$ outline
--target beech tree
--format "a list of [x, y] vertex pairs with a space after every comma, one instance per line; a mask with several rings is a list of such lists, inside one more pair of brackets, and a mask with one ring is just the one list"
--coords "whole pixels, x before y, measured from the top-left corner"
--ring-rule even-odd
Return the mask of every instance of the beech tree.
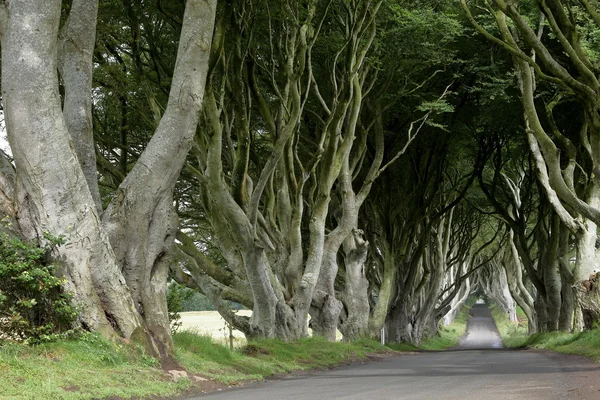
[[[531, 332], [572, 328], [574, 313], [589, 326], [597, 316], [595, 284], [587, 280], [596, 265], [597, 185], [597, 57], [590, 34], [597, 29], [597, 14], [589, 2], [531, 1], [528, 8], [496, 0], [472, 13], [466, 0], [462, 17], [459, 2], [428, 0], [419, 3], [379, 0], [231, 1], [198, 0], [145, 2], [84, 0], [1, 2], [2, 102], [12, 155], [0, 153], [0, 214], [9, 233], [41, 242], [46, 231], [67, 241], [53, 255], [81, 312], [80, 325], [104, 334], [140, 340], [156, 355], [168, 356], [172, 351], [165, 294], [169, 277], [205, 293], [226, 320], [249, 336], [294, 340], [313, 332], [334, 341], [338, 329], [346, 340], [378, 335], [385, 325], [389, 340], [419, 342], [437, 331], [440, 321], [450, 322], [469, 296], [476, 292], [494, 300], [514, 317], [515, 302], [526, 312]], [[230, 310], [230, 300], [253, 310], [252, 317], [238, 316]], [[483, 35], [472, 37], [468, 23]], [[574, 281], [580, 306], [574, 307]]]
[[[590, 32], [597, 30], [599, 21], [597, 8], [588, 1], [573, 2], [558, 0], [530, 2], [535, 12], [528, 15], [516, 2], [494, 1], [483, 7], [493, 18], [496, 24], [494, 33], [483, 26], [472, 12], [467, 1], [462, 0], [463, 7], [473, 26], [483, 35], [508, 53], [512, 57], [517, 84], [521, 94], [527, 138], [531, 152], [536, 162], [538, 178], [546, 196], [558, 218], [577, 237], [577, 257], [574, 279], [579, 282], [577, 292], [580, 305], [588, 316], [598, 315], [599, 304], [597, 292], [589, 291], [585, 282], [596, 272], [597, 258], [596, 250], [597, 226], [600, 222], [600, 210], [598, 206], [598, 149], [595, 145], [600, 131], [600, 119], [598, 111], [599, 81], [599, 72], [596, 66], [597, 54], [586, 47]], [[576, 103], [580, 111], [578, 121], [570, 117], [565, 125], [561, 123], [559, 117], [561, 108]], [[592, 318], [588, 318], [588, 328]]]
[[[13, 206], [5, 210], [17, 223], [21, 235], [42, 240], [44, 231], [65, 238], [66, 244], [56, 248], [54, 256], [81, 312], [79, 321], [85, 328], [98, 331], [107, 336], [117, 335], [141, 341], [154, 354], [164, 357], [173, 354], [165, 294], [167, 277], [178, 220], [173, 207], [173, 191], [195, 133], [203, 100], [213, 29], [216, 1], [204, 0], [187, 0], [183, 18], [176, 63], [168, 103], [155, 133], [136, 163], [119, 186], [108, 207], [102, 208], [99, 195], [92, 130], [92, 57], [94, 49], [98, 7], [98, 0], [74, 0], [65, 21], [61, 26], [61, 0], [41, 1], [25, 0], [17, 2], [1, 2], [0, 23], [2, 55], [2, 97], [8, 137], [14, 160], [14, 170], [3, 160], [1, 191]], [[59, 92], [59, 83], [64, 84], [64, 99]]]

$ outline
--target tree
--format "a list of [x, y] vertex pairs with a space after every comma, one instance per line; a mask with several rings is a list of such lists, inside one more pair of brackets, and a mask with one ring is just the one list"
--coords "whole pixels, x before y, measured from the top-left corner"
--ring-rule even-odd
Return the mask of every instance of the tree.
[[[0, 10], [0, 26], [2, 37], [2, 95], [9, 141], [14, 158], [16, 178], [12, 201], [21, 233], [27, 237], [41, 239], [45, 231], [65, 238], [66, 244], [57, 248], [53, 257], [60, 262], [62, 275], [68, 280], [67, 289], [73, 293], [75, 302], [81, 309], [80, 324], [108, 336], [117, 335], [140, 340], [156, 355], [169, 356], [172, 352], [165, 293], [167, 276], [177, 223], [173, 207], [173, 191], [195, 133], [203, 98], [213, 29], [216, 1], [187, 0], [168, 105], [153, 136], [138, 161], [120, 185], [108, 207], [102, 212], [97, 187], [91, 130], [92, 58], [98, 6], [98, 0], [74, 0], [65, 24], [60, 28], [61, 2], [56, 0], [41, 3], [31, 0], [19, 2], [2, 2]], [[63, 108], [59, 91], [58, 66], [65, 93]]]
[[[598, 149], [595, 145], [600, 134], [600, 117], [598, 112], [599, 86], [599, 72], [596, 66], [597, 53], [589, 49], [590, 32], [595, 32], [600, 22], [597, 11], [589, 1], [569, 2], [558, 0], [527, 2], [527, 7], [519, 7], [518, 3], [499, 0], [489, 3], [483, 9], [489, 12], [496, 24], [496, 31], [492, 32], [481, 25], [471, 11], [466, 0], [462, 0], [463, 8], [474, 27], [487, 38], [511, 55], [522, 103], [528, 144], [536, 162], [538, 177], [547, 198], [560, 220], [577, 238], [577, 258], [574, 276], [580, 287], [594, 271], [597, 261], [595, 244], [600, 216], [598, 184]], [[592, 299], [583, 299], [587, 290], [578, 290], [579, 304], [584, 305], [590, 314], [598, 315], [599, 303]], [[560, 119], [561, 109], [574, 103], [580, 111], [578, 119]]]

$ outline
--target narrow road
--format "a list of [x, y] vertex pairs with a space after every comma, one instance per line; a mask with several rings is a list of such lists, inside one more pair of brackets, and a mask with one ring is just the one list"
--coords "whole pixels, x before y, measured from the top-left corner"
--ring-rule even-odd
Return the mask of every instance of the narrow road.
[[600, 366], [584, 358], [547, 352], [501, 349], [502, 344], [488, 309], [482, 305], [477, 305], [472, 310], [467, 332], [458, 351], [430, 352], [393, 357], [370, 363], [340, 368], [308, 376], [294, 377], [254, 384], [241, 388], [195, 397], [199, 400], [308, 400], [321, 399], [370, 400], [374, 399], [473, 400], [548, 400], [555, 399], [600, 400]]
[[502, 339], [498, 331], [490, 311], [485, 304], [474, 304], [469, 313], [470, 317], [468, 321], [467, 331], [460, 344], [460, 349], [498, 349], [503, 347]]

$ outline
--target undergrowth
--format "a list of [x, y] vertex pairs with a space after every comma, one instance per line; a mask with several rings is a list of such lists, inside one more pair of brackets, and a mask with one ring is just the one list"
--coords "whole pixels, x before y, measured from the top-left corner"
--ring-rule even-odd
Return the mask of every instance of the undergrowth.
[[[64, 244], [63, 239], [44, 234], [46, 245], [41, 247], [33, 243], [26, 242], [17, 237], [12, 236], [0, 230], [0, 344], [8, 340], [32, 343], [47, 342], [59, 339], [61, 335], [69, 331], [77, 316], [77, 311], [71, 303], [71, 294], [63, 292], [62, 287], [65, 281], [55, 276], [56, 268], [48, 259], [48, 255], [54, 247]], [[0, 221], [0, 229], [4, 222]]]

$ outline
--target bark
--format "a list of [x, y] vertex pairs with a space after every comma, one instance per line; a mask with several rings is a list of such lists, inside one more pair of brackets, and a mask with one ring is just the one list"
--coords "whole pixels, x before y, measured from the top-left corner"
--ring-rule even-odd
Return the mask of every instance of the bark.
[[369, 242], [364, 240], [363, 236], [363, 232], [355, 229], [350, 237], [346, 239], [344, 246], [345, 286], [340, 298], [345, 307], [345, 315], [341, 318], [340, 330], [344, 337], [344, 339], [349, 341], [368, 336], [370, 315], [369, 288], [369, 283], [365, 274], [367, 255]]
[[[389, 243], [386, 241], [381, 244], [383, 257], [383, 279], [378, 291], [377, 301], [371, 312], [371, 316], [369, 320], [369, 337], [380, 337], [381, 330], [385, 325], [386, 317], [395, 293], [394, 290], [397, 284], [398, 266], [392, 254]], [[408, 241], [400, 241], [406, 245], [401, 245], [400, 256], [402, 260], [402, 255], [406, 253], [406, 248]]]
[[538, 241], [538, 245], [545, 250], [540, 260], [543, 265], [541, 266], [546, 294], [543, 303], [546, 309], [545, 315], [547, 316], [547, 321], [545, 325], [541, 324], [537, 325], [548, 331], [558, 331], [562, 299], [561, 293], [562, 287], [561, 277], [559, 271], [559, 255], [560, 219], [555, 215], [551, 218], [552, 222], [551, 231], [549, 235], [549, 239], [545, 243]]
[[338, 273], [338, 248], [331, 249], [332, 246], [328, 246], [326, 240], [324, 245], [323, 266], [320, 271], [319, 280], [312, 296], [310, 315], [310, 326], [314, 333], [316, 335], [325, 337], [328, 341], [336, 341], [336, 331], [340, 322], [339, 319], [343, 309], [343, 303], [337, 298], [334, 285], [336, 277]]
[[18, 232], [17, 215], [17, 211], [15, 205], [17, 190], [16, 172], [8, 156], [4, 152], [0, 150], [0, 230], [13, 233]]
[[168, 313], [166, 305], [166, 284], [178, 223], [173, 204], [173, 191], [187, 155], [192, 145], [203, 101], [215, 15], [216, 1], [191, 0], [187, 2], [168, 104], [164, 114], [154, 135], [132, 170], [121, 184], [103, 216], [103, 225], [107, 232], [138, 310], [151, 330], [166, 346], [167, 353], [172, 352], [170, 340]]
[[[8, 137], [17, 170], [19, 197], [27, 201], [19, 206], [32, 207], [25, 211], [34, 219], [38, 237], [42, 238], [44, 230], [66, 238], [67, 244], [59, 248], [57, 256], [62, 262], [62, 272], [69, 280], [68, 289], [74, 293], [74, 300], [82, 309], [81, 322], [89, 328], [110, 334], [113, 330], [109, 317], [124, 336], [129, 336], [141, 323], [118, 266], [107, 238], [100, 226], [99, 216], [85, 178], [72, 147], [61, 109], [56, 69], [58, 27], [60, 15], [60, 1], [53, 0], [40, 4], [34, 1], [12, 2], [7, 5], [8, 17], [2, 41], [2, 87]], [[100, 280], [98, 269], [106, 271], [106, 277]], [[104, 291], [99, 295], [95, 290], [95, 286]]]
[[574, 288], [577, 302], [582, 311], [583, 320], [585, 329], [594, 329], [597, 321], [600, 320], [600, 273], [592, 273], [587, 280], [577, 282]]
[[63, 113], [67, 129], [70, 134], [75, 152], [82, 169], [96, 208], [99, 214], [102, 213], [102, 203], [99, 191], [96, 164], [96, 155], [93, 137], [92, 116], [92, 79], [93, 67], [92, 60], [95, 43], [98, 8], [98, 0], [75, 0], [72, 5], [67, 21], [59, 33], [58, 65], [65, 87], [65, 94], [63, 108]]
[[391, 342], [400, 342], [415, 343], [413, 336], [413, 326], [415, 322], [415, 314], [417, 310], [417, 297], [415, 291], [421, 268], [423, 254], [425, 246], [424, 242], [426, 235], [422, 233], [418, 237], [418, 246], [411, 253], [406, 255], [404, 262], [400, 265], [399, 277], [396, 290], [397, 294], [390, 308], [385, 324], [388, 340]]
[[30, 223], [39, 239], [46, 232], [66, 238], [66, 245], [58, 247], [54, 256], [62, 264], [61, 272], [67, 279], [67, 289], [73, 292], [75, 302], [81, 309], [81, 322], [84, 327], [110, 335], [116, 334], [142, 342], [153, 355], [165, 357], [172, 353], [165, 293], [170, 250], [177, 225], [172, 206], [172, 191], [194, 133], [203, 93], [214, 14], [215, 3], [202, 0], [188, 0], [169, 106], [158, 130], [132, 172], [124, 181], [101, 222], [96, 200], [88, 182], [92, 166], [83, 159], [93, 146], [89, 133], [89, 113], [82, 108], [89, 107], [91, 92], [77, 93], [89, 84], [91, 65], [90, 48], [93, 44], [95, 5], [91, 2], [74, 2], [73, 12], [62, 33], [61, 68], [69, 98], [63, 114], [58, 89], [57, 62], [60, 1], [37, 2], [29, 1], [5, 3], [8, 12], [2, 38], [2, 87], [9, 141], [14, 155], [17, 174], [20, 224]]
[[505, 253], [504, 265], [507, 277], [509, 288], [512, 296], [525, 313], [528, 321], [528, 329], [530, 334], [537, 333], [538, 329], [536, 315], [535, 316], [534, 300], [530, 292], [525, 287], [523, 280], [522, 266], [517, 249], [512, 240], [513, 233], [509, 232], [509, 246]]
[[563, 227], [560, 232], [559, 245], [559, 268], [561, 279], [561, 307], [559, 321], [559, 330], [564, 331], [573, 331], [574, 326], [575, 302], [575, 294], [573, 289], [574, 281], [574, 269], [571, 262], [571, 247], [570, 232]]
[[[598, 265], [600, 264], [600, 256], [596, 247], [597, 233], [597, 226], [592, 220], [588, 219], [584, 221], [585, 229], [582, 234], [576, 237], [576, 244], [577, 254], [574, 279], [577, 281], [582, 281], [587, 280], [592, 273], [597, 272]], [[587, 202], [594, 207], [600, 207], [600, 190], [597, 183], [591, 182], [588, 189]]]
[[411, 255], [412, 259], [408, 263], [404, 279], [400, 279], [397, 291], [398, 295], [390, 311], [386, 324], [389, 340], [393, 342], [405, 342], [414, 344], [418, 346], [424, 338], [430, 337], [436, 333], [438, 322], [449, 309], [445, 306], [443, 311], [437, 308], [442, 291], [445, 274], [446, 261], [452, 217], [441, 218], [435, 225], [435, 230], [424, 225], [418, 229], [423, 230], [418, 237], [419, 244]]

